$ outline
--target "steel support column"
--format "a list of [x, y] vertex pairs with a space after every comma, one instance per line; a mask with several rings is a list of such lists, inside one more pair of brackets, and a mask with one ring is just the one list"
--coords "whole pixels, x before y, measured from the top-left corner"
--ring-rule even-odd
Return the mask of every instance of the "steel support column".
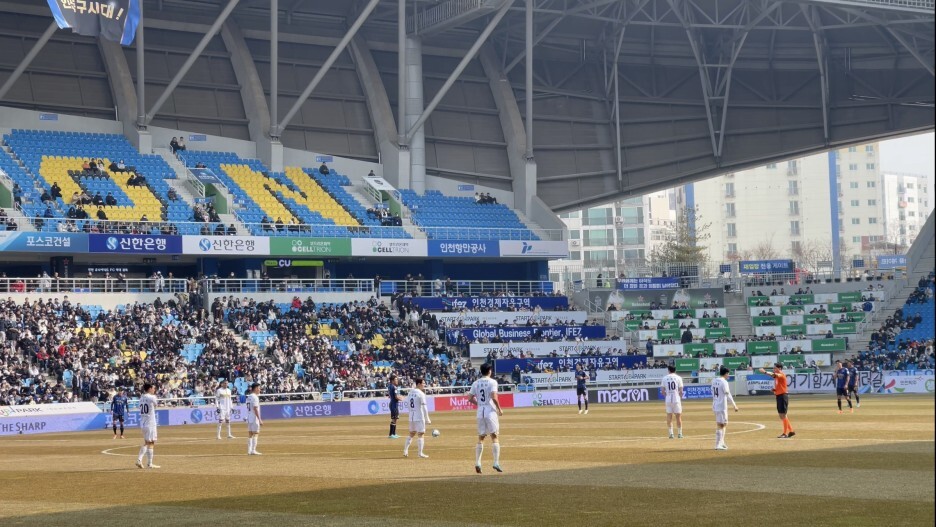
[[821, 24], [816, 6], [808, 7], [804, 5], [799, 6], [810, 28], [813, 35], [813, 40], [820, 76], [821, 101], [822, 111], [823, 137], [826, 145], [828, 145], [830, 140], [829, 129], [829, 77], [827, 69], [828, 64], [825, 39], [820, 28]]
[[276, 137], [280, 136], [283, 131], [326, 74], [337, 59], [344, 50], [368, 17], [378, 4], [380, 0], [370, 0], [361, 13], [326, 60], [322, 66], [300, 95], [296, 101], [280, 122], [274, 127]]
[[137, 69], [136, 76], [137, 112], [136, 124], [138, 129], [145, 129], [147, 123], [146, 119], [145, 100], [145, 56], [144, 31], [145, 19], [143, 13], [143, 4], [141, 1], [139, 5], [140, 15], [140, 19], [137, 26], [135, 40]]
[[58, 29], [57, 23], [53, 20], [44, 33], [40, 37], [27, 54], [13, 71], [0, 89], [0, 100], [2, 100], [22, 74], [28, 67], [51, 37], [54, 32]]
[[417, 130], [422, 126], [444, 97], [448, 91], [470, 62], [475, 56], [480, 48], [500, 21], [507, 13], [511, 5], [511, 0], [507, 0], [488, 24], [448, 78], [435, 96], [416, 121], [410, 128], [407, 133], [407, 143], [411, 140]]
[[146, 115], [144, 124], [148, 124], [152, 121], [156, 114], [172, 93], [207, 46], [211, 40], [218, 32], [222, 25], [239, 2], [239, 0], [229, 0], [229, 2], [219, 15], [207, 32], [179, 70], [172, 79], [169, 84]]
[[[525, 106], [525, 120], [526, 150], [525, 154], [527, 161], [533, 160], [533, 49], [534, 45], [533, 40], [533, 0], [526, 0], [526, 50], [525, 55], [526, 59], [525, 84], [526, 95]], [[505, 70], [505, 76], [509, 70]]]
[[406, 134], [406, 84], [407, 80], [406, 55], [406, 0], [398, 0], [397, 35], [398, 63], [398, 81], [397, 96], [398, 100], [397, 111], [398, 146], [403, 147], [408, 144]]
[[[270, 108], [270, 129], [269, 133], [271, 139], [278, 140], [279, 136], [276, 125], [279, 119], [278, 112], [278, 41], [279, 37], [278, 24], [278, 8], [279, 0], [271, 0], [271, 16], [270, 45], [271, 49]], [[296, 6], [301, 2], [297, 2], [293, 5]]]

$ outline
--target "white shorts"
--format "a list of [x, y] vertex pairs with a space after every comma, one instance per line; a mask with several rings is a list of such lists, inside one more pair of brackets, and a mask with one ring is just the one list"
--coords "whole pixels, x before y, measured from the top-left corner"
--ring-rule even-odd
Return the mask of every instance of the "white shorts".
[[247, 426], [248, 424], [248, 432], [253, 433], [259, 433], [260, 431], [260, 423], [257, 421], [248, 421]]
[[665, 405], [667, 414], [681, 414], [682, 412], [681, 400], [677, 400], [672, 402], [667, 401]]
[[219, 422], [230, 421], [231, 417], [231, 411], [222, 410], [217, 414], [217, 418]]
[[143, 438], [145, 442], [157, 442], [157, 426], [143, 426], [141, 427]]
[[714, 411], [716, 423], [719, 424], [728, 424], [728, 410], [723, 411]]
[[497, 435], [499, 432], [499, 422], [498, 415], [492, 411], [487, 417], [478, 417], [477, 420], [478, 436], [486, 435]]
[[409, 431], [419, 433], [425, 433], [426, 425], [425, 421], [409, 421]]

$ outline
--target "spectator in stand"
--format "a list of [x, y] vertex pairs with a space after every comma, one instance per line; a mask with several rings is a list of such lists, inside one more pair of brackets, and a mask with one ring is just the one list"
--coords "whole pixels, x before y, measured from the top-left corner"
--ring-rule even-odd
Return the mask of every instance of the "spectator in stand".
[[117, 201], [115, 197], [113, 196], [111, 192], [108, 192], [106, 197], [105, 198], [105, 204], [108, 206], [115, 206], [117, 205]]
[[229, 236], [236, 236], [237, 232], [236, 228], [234, 224], [230, 224], [227, 229], [226, 234]]
[[108, 218], [105, 212], [102, 207], [98, 207], [96, 216], [98, 220], [108, 220]]
[[187, 150], [187, 145], [186, 147], [184, 136], [180, 136], [177, 141], [177, 145], [176, 150], [179, 151], [183, 151], [183, 152]]
[[54, 199], [48, 190], [44, 190], [40, 197], [40, 201], [43, 203], [51, 202], [55, 200]]
[[50, 190], [50, 194], [53, 199], [57, 199], [62, 197], [61, 189], [59, 186], [57, 182], [52, 184], [52, 186]]
[[318, 170], [321, 175], [325, 176], [330, 174], [330, 171], [326, 164], [323, 162], [319, 168], [319, 170]]
[[92, 199], [92, 204], [99, 207], [104, 205], [104, 199], [101, 195], [100, 192], [96, 192], [95, 196]]

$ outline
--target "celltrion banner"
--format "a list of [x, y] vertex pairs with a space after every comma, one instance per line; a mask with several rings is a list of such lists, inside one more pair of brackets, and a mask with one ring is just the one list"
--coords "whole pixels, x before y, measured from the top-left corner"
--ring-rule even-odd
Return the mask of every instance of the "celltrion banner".
[[487, 343], [483, 344], [475, 343], [469, 345], [470, 358], [486, 358], [492, 353], [499, 357], [504, 357], [509, 354], [516, 356], [522, 354], [537, 357], [546, 357], [554, 353], [566, 357], [583, 355], [587, 353], [599, 353], [603, 355], [609, 353], [616, 356], [625, 354], [627, 350], [627, 343], [623, 341], [562, 341], [558, 342], [535, 342], [523, 343], [519, 342], [505, 343]]
[[464, 311], [462, 312], [449, 312], [435, 313], [438, 322], [447, 326], [454, 325], [471, 326], [479, 324], [488, 325], [506, 324], [511, 325], [524, 325], [530, 322], [541, 324], [555, 325], [560, 323], [583, 324], [587, 319], [587, 313], [583, 311], [551, 311], [529, 312], [474, 312]]
[[536, 407], [561, 406], [577, 405], [577, 396], [575, 390], [568, 389], [566, 390], [541, 390], [533, 392], [523, 392], [513, 394], [513, 404], [515, 408]]
[[236, 236], [202, 236], [184, 235], [182, 239], [182, 246], [184, 254], [221, 255], [257, 256], [266, 256], [270, 254], [270, 237]]
[[353, 238], [351, 241], [351, 255], [365, 257], [415, 257], [424, 258], [428, 256], [428, 247], [427, 240], [423, 239], [385, 239]]
[[350, 239], [332, 238], [288, 237], [278, 237], [272, 239], [269, 244], [270, 256], [311, 256], [315, 257], [348, 256], [352, 255], [352, 245]]
[[117, 42], [124, 46], [128, 46], [133, 42], [140, 17], [140, 0], [47, 0], [53, 16], [59, 28], [63, 29], [71, 28], [73, 32], [81, 35], [95, 37], [99, 36], [105, 39]]

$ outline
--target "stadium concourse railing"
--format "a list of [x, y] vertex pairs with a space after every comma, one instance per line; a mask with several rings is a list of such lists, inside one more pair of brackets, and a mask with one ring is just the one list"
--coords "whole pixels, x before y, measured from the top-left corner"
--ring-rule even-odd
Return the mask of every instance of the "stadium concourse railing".
[[108, 277], [78, 277], [62, 278], [48, 277], [26, 278], [5, 278], [0, 278], [0, 293], [114, 293], [118, 292], [137, 293], [156, 293], [163, 292], [170, 293], [187, 292], [187, 280], [178, 278], [130, 278]]
[[[560, 241], [564, 239], [564, 231], [559, 229], [541, 229], [534, 233], [531, 229], [480, 227], [390, 226], [344, 226], [333, 224], [302, 224], [248, 223], [238, 220], [234, 227], [245, 226], [249, 232], [259, 232], [266, 236], [284, 236], [338, 238], [356, 237], [397, 239], [401, 229], [411, 238], [425, 238], [428, 234], [432, 239], [473, 241], [490, 240], [547, 240]], [[65, 217], [25, 217], [38, 229], [53, 221], [66, 227], [56, 227], [56, 232], [79, 232], [129, 234], [151, 234], [155, 232], [166, 235], [181, 234], [204, 235], [225, 235], [229, 224], [222, 222], [140, 221], [101, 220], [90, 218], [78, 220]], [[215, 229], [218, 224], [224, 225], [225, 231], [216, 233]], [[86, 207], [90, 214], [95, 214], [95, 206], [91, 205]], [[328, 229], [342, 228], [338, 235]], [[78, 228], [76, 222], [81, 222], [84, 227]]]
[[211, 278], [204, 281], [207, 293], [245, 293], [268, 292], [335, 292], [358, 293], [373, 293], [375, 289], [374, 279], [332, 279], [328, 278], [288, 279], [273, 279], [267, 278], [245, 279], [231, 279]]
[[442, 280], [382, 280], [380, 286], [381, 294], [410, 293], [420, 296], [478, 296], [498, 294], [508, 294], [518, 296], [528, 296], [553, 295], [556, 290], [554, 284], [549, 281], [499, 280], [454, 280], [450, 283]]

